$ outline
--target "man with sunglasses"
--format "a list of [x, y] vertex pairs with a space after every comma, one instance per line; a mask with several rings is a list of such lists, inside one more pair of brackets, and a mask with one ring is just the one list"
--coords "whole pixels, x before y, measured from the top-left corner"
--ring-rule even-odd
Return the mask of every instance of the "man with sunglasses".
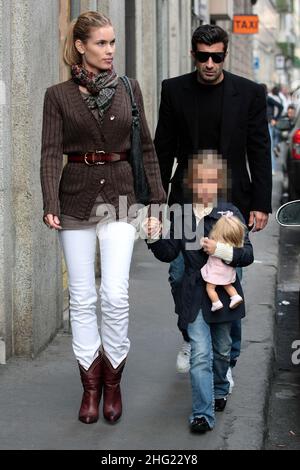
[[[162, 181], [167, 194], [171, 182], [169, 205], [176, 203], [184, 203], [183, 184], [184, 169], [189, 155], [208, 149], [218, 152], [226, 160], [230, 176], [228, 198], [242, 213], [246, 222], [253, 232], [261, 230], [266, 226], [271, 207], [272, 178], [270, 140], [268, 129], [265, 92], [262, 86], [242, 77], [226, 72], [223, 68], [228, 46], [228, 34], [217, 25], [202, 25], [195, 30], [192, 39], [192, 56], [195, 61], [196, 71], [163, 81], [159, 117], [155, 138], [155, 145], [160, 165]], [[169, 279], [174, 299], [176, 298], [176, 290], [180, 288], [183, 271], [183, 259], [181, 255], [170, 264]], [[189, 369], [190, 346], [185, 340], [177, 359], [177, 370], [186, 373]], [[234, 324], [232, 334], [233, 339], [232, 360], [233, 367], [240, 352], [241, 331], [239, 324]], [[178, 163], [174, 176], [170, 180], [175, 159]]]

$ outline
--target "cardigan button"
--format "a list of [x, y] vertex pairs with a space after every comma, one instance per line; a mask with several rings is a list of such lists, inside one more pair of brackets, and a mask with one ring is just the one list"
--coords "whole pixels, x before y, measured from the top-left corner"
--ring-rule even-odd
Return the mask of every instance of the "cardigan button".
[[105, 179], [101, 179], [100, 182], [100, 184], [104, 184], [105, 183]]

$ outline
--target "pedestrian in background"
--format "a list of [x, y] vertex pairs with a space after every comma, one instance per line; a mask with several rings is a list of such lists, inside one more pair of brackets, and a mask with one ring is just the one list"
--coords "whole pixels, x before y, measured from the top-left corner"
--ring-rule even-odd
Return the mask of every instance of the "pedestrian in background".
[[[72, 79], [47, 89], [44, 104], [41, 165], [41, 178], [44, 206], [44, 221], [48, 227], [57, 230], [67, 266], [70, 301], [70, 316], [73, 338], [72, 343], [75, 356], [78, 362], [84, 392], [78, 418], [85, 423], [92, 423], [98, 420], [98, 409], [103, 388], [103, 416], [111, 423], [117, 422], [122, 412], [120, 381], [130, 346], [128, 335], [129, 304], [128, 299], [129, 272], [136, 230], [134, 223], [135, 217], [121, 217], [119, 205], [119, 196], [127, 197], [127, 209], [136, 202], [133, 175], [128, 156], [131, 146], [132, 107], [130, 98], [125, 87], [113, 67], [116, 44], [115, 33], [110, 19], [98, 12], [85, 12], [72, 22], [67, 36], [64, 56], [66, 63], [71, 67]], [[150, 203], [161, 203], [165, 201], [165, 194], [161, 182], [159, 166], [145, 117], [142, 94], [137, 80], [130, 80], [140, 115], [141, 137], [143, 148], [143, 161], [150, 192]], [[94, 264], [97, 238], [100, 246], [101, 258], [101, 285], [100, 289], [102, 318], [99, 332], [96, 311], [97, 299]], [[68, 162], [62, 172], [63, 154], [68, 154]]]
[[273, 114], [271, 120], [269, 124], [269, 128], [271, 133], [271, 140], [272, 162], [272, 174], [275, 175], [277, 170], [276, 159], [279, 155], [279, 151], [280, 133], [276, 126], [283, 112], [284, 112], [285, 104], [281, 97], [282, 95], [280, 92], [280, 87], [274, 86], [269, 94], [268, 92], [267, 101], [269, 107], [270, 105], [270, 100], [274, 100], [272, 101], [275, 102], [275, 106], [272, 107]]
[[[276, 147], [279, 142], [279, 138], [275, 138], [275, 132], [277, 132], [276, 125], [281, 115], [283, 110], [283, 106], [280, 101], [279, 97], [272, 93], [268, 93], [268, 89], [266, 84], [262, 83], [262, 85], [265, 91], [266, 96], [267, 108], [267, 116], [269, 133], [270, 137], [271, 147], [272, 169], [272, 174], [275, 175], [276, 171]], [[274, 87], [272, 92], [278, 92], [278, 88]]]

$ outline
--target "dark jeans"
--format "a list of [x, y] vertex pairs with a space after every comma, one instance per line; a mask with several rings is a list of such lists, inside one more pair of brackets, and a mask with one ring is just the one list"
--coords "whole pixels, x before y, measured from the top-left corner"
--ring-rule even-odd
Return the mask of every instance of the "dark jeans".
[[[184, 258], [181, 252], [176, 259], [170, 263], [169, 272], [169, 281], [173, 297], [175, 297], [175, 291], [181, 284], [184, 272]], [[234, 367], [240, 354], [241, 346], [241, 320], [234, 320], [231, 325], [231, 335], [232, 343], [230, 357], [230, 366]], [[242, 268], [235, 268], [240, 281], [242, 281]], [[184, 339], [188, 340], [187, 335], [183, 332], [182, 332]]]
[[194, 418], [201, 417], [205, 417], [209, 424], [210, 428], [213, 428], [215, 423], [214, 400], [227, 397], [229, 390], [229, 383], [226, 376], [230, 361], [231, 339], [230, 333], [231, 327], [231, 322], [217, 323], [209, 325], [203, 318], [202, 311], [200, 310], [197, 317], [193, 323], [189, 323], [187, 329], [191, 346], [190, 373], [192, 393], [192, 413], [190, 417], [190, 423]]

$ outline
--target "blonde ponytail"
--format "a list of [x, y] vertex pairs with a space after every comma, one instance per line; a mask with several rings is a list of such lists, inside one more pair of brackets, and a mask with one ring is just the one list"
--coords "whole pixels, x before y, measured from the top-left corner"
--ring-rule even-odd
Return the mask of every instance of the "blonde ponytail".
[[63, 57], [66, 64], [70, 66], [81, 63], [82, 61], [81, 55], [75, 46], [74, 35], [74, 30], [77, 20], [78, 19], [74, 19], [70, 24], [66, 38], [64, 48], [64, 52]]
[[99, 28], [103, 27], [112, 26], [110, 19], [104, 15], [98, 12], [88, 11], [81, 14], [78, 18], [73, 20], [70, 24], [68, 32], [66, 38], [64, 48], [64, 55], [63, 55], [65, 63], [70, 66], [82, 63], [82, 56], [76, 48], [75, 43], [77, 40], [81, 40], [84, 44], [88, 40], [90, 32], [92, 28]]

